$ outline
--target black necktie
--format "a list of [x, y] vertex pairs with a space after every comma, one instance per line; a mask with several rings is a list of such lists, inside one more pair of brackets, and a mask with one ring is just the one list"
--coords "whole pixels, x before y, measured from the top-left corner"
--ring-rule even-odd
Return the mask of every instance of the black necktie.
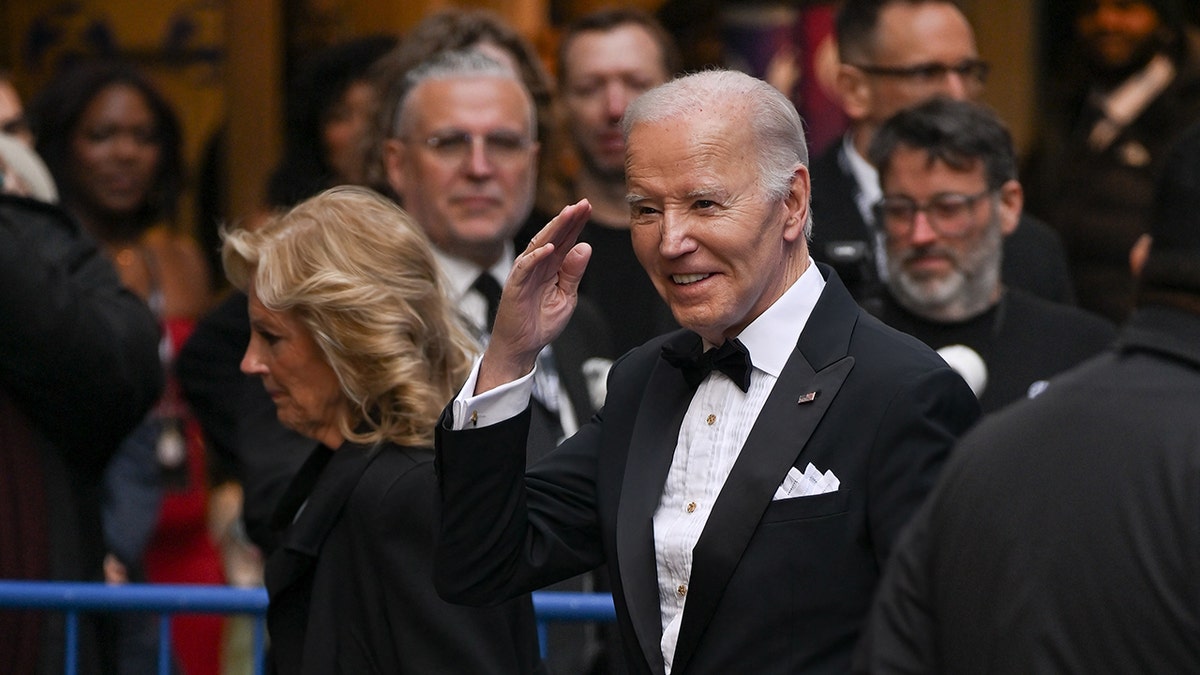
[[681, 370], [687, 384], [694, 389], [715, 369], [727, 375], [743, 392], [748, 391], [752, 367], [749, 353], [743, 344], [737, 339], [727, 341], [718, 348], [710, 349], [701, 353], [702, 343], [697, 341], [695, 348], [687, 352], [679, 351], [669, 344], [663, 346], [663, 356], [666, 361]]
[[501, 286], [491, 274], [486, 271], [478, 276], [472, 285], [473, 288], [482, 294], [486, 301], [487, 305], [487, 311], [486, 330], [489, 334], [493, 327], [497, 313], [502, 291]]

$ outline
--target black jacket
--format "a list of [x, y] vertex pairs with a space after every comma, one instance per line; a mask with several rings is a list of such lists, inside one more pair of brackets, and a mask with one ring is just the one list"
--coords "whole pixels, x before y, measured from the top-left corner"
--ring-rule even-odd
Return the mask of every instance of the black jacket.
[[[59, 207], [11, 195], [0, 195], [0, 501], [0, 577], [35, 579], [99, 579], [103, 554], [99, 510], [99, 476], [122, 438], [139, 422], [161, 393], [164, 377], [158, 355], [159, 332], [154, 316], [137, 297], [122, 287], [115, 271], [90, 237]], [[62, 672], [62, 617], [53, 614], [43, 625], [36, 614], [0, 621], [0, 664], [16, 673], [40, 660], [41, 672]]]
[[435, 493], [432, 450], [387, 444], [371, 448], [347, 442], [335, 452], [319, 445], [289, 485], [275, 514], [275, 523], [285, 527], [280, 546], [269, 558], [264, 576], [270, 599], [268, 622], [274, 671], [283, 675], [308, 672], [314, 675], [416, 675], [462, 673], [503, 675], [542, 672], [531, 600], [528, 595], [480, 610], [441, 601], [433, 587], [433, 538]]
[[[857, 306], [834, 273], [825, 267], [826, 286], [723, 486], [697, 544], [673, 664], [672, 674], [844, 672], [883, 564], [900, 529], [925, 496], [955, 438], [976, 420], [979, 405], [961, 378], [923, 344], [880, 323]], [[611, 370], [605, 409], [547, 458], [525, 472], [523, 447], [528, 414], [479, 429], [452, 431], [439, 424], [437, 443], [442, 519], [435, 578], [442, 595], [456, 601], [487, 604], [607, 562], [628, 672], [663, 675], [662, 628], [652, 523], [675, 450], [681, 423], [694, 394], [679, 371], [662, 359], [661, 348], [667, 341], [682, 347], [700, 342], [692, 331], [676, 331], [628, 352]], [[771, 499], [790, 469], [811, 463], [841, 478], [838, 491], [777, 501]]]
[[857, 671], [878, 674], [1196, 673], [1200, 671], [1200, 432], [1200, 316], [1158, 306], [1134, 312], [1114, 349], [1055, 379], [1043, 394], [990, 416], [962, 439], [932, 495], [901, 539], [884, 579], [857, 657]]

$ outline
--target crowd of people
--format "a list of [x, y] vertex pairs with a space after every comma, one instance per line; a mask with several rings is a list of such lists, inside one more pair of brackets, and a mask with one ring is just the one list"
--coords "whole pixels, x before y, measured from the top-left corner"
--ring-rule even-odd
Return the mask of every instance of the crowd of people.
[[[1071, 0], [1071, 64], [1057, 69], [1030, 154], [1022, 161], [1005, 122], [981, 101], [989, 71], [966, 15], [953, 0], [843, 0], [836, 6], [837, 98], [849, 123], [840, 140], [810, 161], [804, 123], [789, 97], [755, 76], [715, 67], [685, 74], [673, 36], [645, 10], [596, 10], [563, 27], [552, 72], [519, 32], [488, 10], [440, 10], [405, 33], [348, 40], [308, 56], [288, 89], [285, 150], [252, 217], [181, 227], [182, 130], [171, 104], [135, 65], [105, 59], [73, 63], [24, 103], [5, 73], [0, 79], [0, 578], [262, 585], [268, 590], [269, 670], [280, 673], [542, 673], [553, 675], [866, 672], [1193, 672], [1200, 669], [1200, 430], [1191, 409], [1200, 398], [1200, 39], [1177, 0]], [[150, 672], [160, 650], [150, 617], [96, 615], [79, 625], [82, 672]], [[0, 611], [0, 662], [15, 673], [61, 672], [65, 626], [53, 613]], [[233, 623], [207, 614], [172, 620], [172, 669], [186, 675], [228, 672]], [[539, 636], [530, 593], [541, 588], [611, 592], [615, 623], [555, 625]]]

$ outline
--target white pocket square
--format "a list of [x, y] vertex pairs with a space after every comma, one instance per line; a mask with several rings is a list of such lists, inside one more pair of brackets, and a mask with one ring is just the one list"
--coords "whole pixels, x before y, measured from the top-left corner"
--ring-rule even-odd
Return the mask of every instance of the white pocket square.
[[786, 499], [823, 494], [838, 491], [841, 482], [830, 469], [822, 473], [814, 467], [813, 463], [808, 463], [803, 473], [796, 467], [792, 466], [773, 496], [773, 500]]

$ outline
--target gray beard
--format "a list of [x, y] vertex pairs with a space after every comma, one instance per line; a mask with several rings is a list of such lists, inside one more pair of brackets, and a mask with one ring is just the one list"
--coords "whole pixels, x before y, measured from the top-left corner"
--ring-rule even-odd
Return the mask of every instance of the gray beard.
[[983, 238], [974, 254], [959, 260], [959, 267], [945, 278], [933, 280], [918, 280], [909, 275], [903, 266], [903, 260], [888, 259], [888, 288], [897, 302], [909, 311], [927, 320], [950, 323], [967, 320], [984, 312], [994, 304], [995, 292], [1000, 283], [1003, 238], [998, 217], [994, 216], [988, 224]]

